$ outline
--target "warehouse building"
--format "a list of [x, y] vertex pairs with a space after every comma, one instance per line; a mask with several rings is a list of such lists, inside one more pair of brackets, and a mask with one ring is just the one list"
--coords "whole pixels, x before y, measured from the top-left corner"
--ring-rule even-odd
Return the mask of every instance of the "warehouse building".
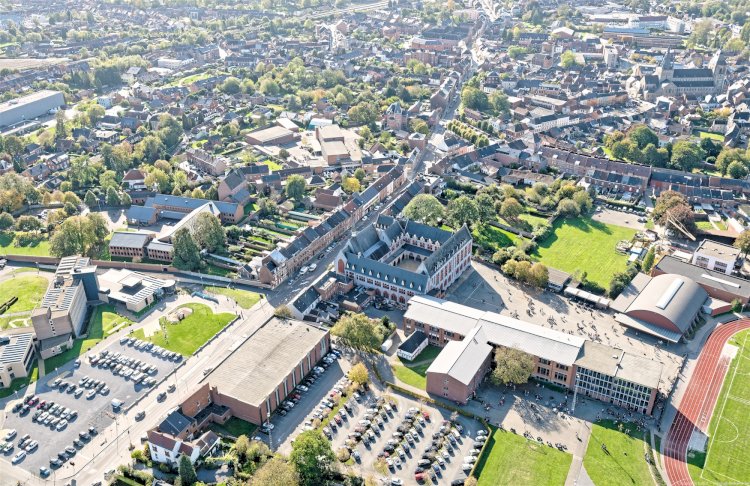
[[63, 93], [59, 91], [46, 90], [42, 90], [37, 92], [1, 103], [0, 104], [0, 127], [4, 127], [16, 124], [20, 122], [28, 121], [47, 114], [52, 110], [62, 107], [65, 103]]
[[282, 319], [273, 317], [252, 335], [237, 344], [234, 350], [225, 360], [218, 364], [204, 380], [208, 387], [202, 387], [183, 403], [183, 413], [196, 417], [210, 406], [223, 421], [229, 415], [260, 425], [269, 420], [270, 416], [330, 349], [330, 336], [328, 330], [309, 323], [292, 319]]
[[654, 405], [663, 366], [657, 362], [628, 353], [620, 349], [592, 342], [585, 339], [495, 313], [482, 311], [459, 304], [427, 296], [415, 296], [409, 302], [404, 318], [404, 330], [406, 334], [420, 331], [427, 334], [430, 344], [444, 348], [426, 371], [427, 393], [464, 404], [472, 397], [493, 365], [494, 349], [501, 347], [518, 349], [530, 355], [534, 362], [533, 379], [551, 383], [596, 399], [642, 413], [650, 414]]

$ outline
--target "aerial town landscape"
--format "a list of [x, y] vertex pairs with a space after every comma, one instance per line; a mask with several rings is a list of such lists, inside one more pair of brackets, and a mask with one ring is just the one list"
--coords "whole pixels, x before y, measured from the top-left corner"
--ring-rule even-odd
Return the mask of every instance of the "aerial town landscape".
[[743, 1], [343, 0], [0, 0], [0, 485], [463, 486], [710, 486], [750, 484], [750, 304], [750, 3]]

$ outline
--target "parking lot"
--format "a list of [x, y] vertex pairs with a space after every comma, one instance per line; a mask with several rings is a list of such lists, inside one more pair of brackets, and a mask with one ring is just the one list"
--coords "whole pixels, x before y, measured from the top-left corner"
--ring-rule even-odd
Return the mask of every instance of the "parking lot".
[[283, 416], [276, 414], [272, 420], [274, 427], [269, 436], [261, 437], [274, 448], [285, 454], [291, 452], [291, 440], [304, 430], [304, 423], [312, 418], [313, 413], [323, 399], [328, 396], [337, 382], [343, 378], [352, 365], [343, 357], [332, 364], [308, 387], [308, 391], [304, 392], [294, 407]]
[[[39, 443], [38, 448], [19, 461], [16, 465], [38, 475], [41, 467], [50, 468], [52, 458], [58, 458], [62, 464], [55, 468], [69, 468], [78, 461], [92, 457], [103, 443], [95, 436], [81, 438], [80, 434], [87, 433], [90, 427], [101, 431], [115, 420], [114, 400], [121, 402], [124, 409], [151, 388], [146, 380], [158, 382], [178, 365], [178, 361], [155, 355], [153, 350], [135, 348], [131, 345], [116, 342], [102, 349], [93, 350], [81, 357], [80, 364], [72, 362], [67, 364], [56, 372], [41, 379], [36, 388], [37, 400], [26, 413], [9, 409], [0, 438], [1, 442], [8, 430], [15, 429], [17, 434], [12, 441], [13, 448], [0, 457], [10, 462], [19, 451], [18, 441], [27, 434]], [[110, 359], [110, 368], [103, 367], [101, 363], [91, 364], [89, 358], [99, 354], [106, 350], [106, 357]], [[127, 378], [114, 372], [116, 364], [121, 364], [120, 373], [130, 369], [131, 375]], [[77, 415], [66, 420], [67, 424], [59, 425], [68, 411], [75, 411]], [[133, 376], [140, 375], [141, 383], [134, 383]], [[141, 361], [127, 364], [125, 358]], [[58, 455], [67, 448], [69, 452]], [[51, 404], [58, 405], [59, 411]]]
[[404, 395], [392, 394], [385, 397], [373, 390], [359, 400], [349, 399], [350, 411], [345, 411], [345, 417], [333, 432], [332, 444], [335, 452], [344, 447], [350, 448], [356, 464], [362, 475], [372, 474], [377, 477], [398, 478], [405, 484], [451, 484], [454, 480], [464, 480], [470, 468], [464, 464], [473, 463], [472, 454], [478, 454], [478, 449], [474, 447], [474, 439], [481, 426], [478, 422], [462, 416], [454, 416], [455, 422], [451, 422], [451, 412], [431, 406], [424, 405]]

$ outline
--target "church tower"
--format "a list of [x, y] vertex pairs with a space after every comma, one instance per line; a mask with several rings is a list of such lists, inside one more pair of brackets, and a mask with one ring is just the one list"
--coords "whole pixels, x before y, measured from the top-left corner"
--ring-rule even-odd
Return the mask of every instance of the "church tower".
[[726, 81], [727, 69], [726, 59], [720, 49], [714, 55], [709, 63], [708, 68], [712, 71], [714, 80], [715, 87], [718, 89], [723, 89]]

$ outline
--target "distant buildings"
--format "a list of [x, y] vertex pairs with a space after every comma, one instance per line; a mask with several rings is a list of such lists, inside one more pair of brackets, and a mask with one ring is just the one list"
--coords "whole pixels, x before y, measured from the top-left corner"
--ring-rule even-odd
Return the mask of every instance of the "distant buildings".
[[[213, 431], [200, 432], [203, 428], [195, 418], [185, 416], [179, 408], [168, 414], [159, 424], [156, 428], [149, 430], [147, 434], [150, 456], [153, 461], [177, 466], [180, 456], [184, 455], [190, 459], [191, 463], [195, 463], [199, 458], [207, 456], [220, 442], [219, 438]], [[205, 419], [210, 418], [211, 414], [205, 414]]]
[[640, 66], [636, 66], [633, 76], [626, 82], [626, 87], [633, 97], [641, 97], [649, 101], [654, 101], [660, 96], [678, 97], [683, 95], [693, 98], [697, 98], [711, 94], [718, 94], [726, 88], [727, 67], [725, 58], [719, 49], [709, 63], [707, 68], [680, 68], [674, 66], [673, 52], [669, 48], [664, 55], [660, 64], [651, 75], [643, 73]]
[[0, 103], [0, 127], [12, 125], [24, 121], [29, 121], [33, 119], [47, 114], [52, 110], [58, 109], [66, 103], [62, 92], [47, 90], [42, 90], [31, 94]]
[[179, 220], [183, 219], [185, 215], [209, 203], [213, 204], [219, 212], [218, 216], [224, 224], [237, 224], [244, 214], [244, 208], [239, 204], [230, 202], [216, 201], [180, 196], [175, 196], [163, 194], [158, 194], [147, 198], [142, 206], [131, 206], [126, 213], [126, 217], [131, 224], [148, 226], [153, 224], [160, 218]]

